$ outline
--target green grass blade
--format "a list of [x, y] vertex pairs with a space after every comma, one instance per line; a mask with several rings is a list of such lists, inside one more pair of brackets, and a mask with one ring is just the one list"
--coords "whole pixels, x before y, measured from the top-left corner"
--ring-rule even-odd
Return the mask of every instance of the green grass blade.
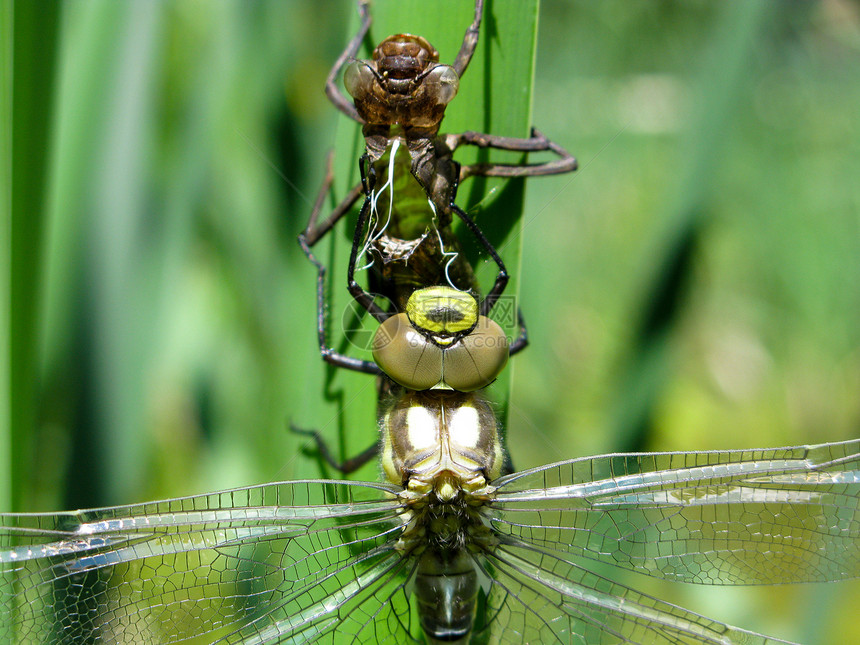
[[13, 6], [11, 0], [3, 0], [0, 4], [0, 152], [0, 196], [0, 264], [0, 334], [1, 343], [0, 348], [0, 380], [0, 508], [12, 508], [11, 395], [10, 387], [12, 376], [10, 360], [10, 333], [11, 279], [10, 262], [11, 240], [10, 236], [12, 163], [11, 157], [12, 125]]
[[9, 346], [9, 394], [13, 499], [13, 508], [22, 505], [31, 476], [29, 469], [34, 447], [28, 443], [37, 416], [36, 395], [38, 309], [41, 278], [42, 241], [51, 121], [54, 87], [54, 74], [60, 4], [17, 3], [12, 10], [13, 73], [12, 86], [12, 142], [13, 167], [11, 201], [9, 290], [10, 315], [7, 341]]

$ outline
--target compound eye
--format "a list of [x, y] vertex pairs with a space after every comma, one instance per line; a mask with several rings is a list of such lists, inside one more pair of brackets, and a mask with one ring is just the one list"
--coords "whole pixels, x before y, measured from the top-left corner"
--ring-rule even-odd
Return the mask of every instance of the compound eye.
[[445, 351], [444, 362], [444, 382], [456, 391], [469, 392], [485, 387], [496, 379], [506, 365], [509, 355], [509, 345], [507, 336], [498, 324], [486, 317], [479, 316], [477, 326], [457, 343]]
[[372, 86], [374, 81], [374, 75], [372, 70], [365, 61], [354, 61], [346, 67], [344, 74], [344, 85], [347, 91], [354, 99], [359, 100], [367, 93]]
[[401, 313], [390, 317], [379, 326], [374, 337], [372, 349], [374, 360], [388, 377], [405, 388], [413, 390], [427, 390], [438, 384], [442, 377], [442, 350], [430, 342], [412, 326], [406, 314]]
[[458, 92], [459, 86], [459, 77], [453, 67], [445, 65], [438, 65], [426, 77], [424, 84], [435, 95], [437, 102], [441, 105], [446, 105], [452, 101]]

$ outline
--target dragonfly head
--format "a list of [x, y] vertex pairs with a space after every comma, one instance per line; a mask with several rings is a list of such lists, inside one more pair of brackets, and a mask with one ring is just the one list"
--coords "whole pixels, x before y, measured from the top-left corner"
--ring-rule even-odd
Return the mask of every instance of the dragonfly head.
[[470, 293], [443, 286], [415, 290], [406, 304], [406, 312], [392, 316], [381, 324], [374, 336], [372, 348], [374, 360], [387, 376], [404, 387], [413, 390], [455, 390], [459, 392], [471, 392], [487, 386], [495, 380], [506, 364], [509, 354], [509, 343], [504, 330], [489, 318], [479, 315], [477, 300]]

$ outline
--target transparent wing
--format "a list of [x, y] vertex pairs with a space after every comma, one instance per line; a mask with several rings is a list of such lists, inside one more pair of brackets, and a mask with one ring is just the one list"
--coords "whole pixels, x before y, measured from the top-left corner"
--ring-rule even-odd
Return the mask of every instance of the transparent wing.
[[573, 460], [511, 475], [498, 481], [496, 498], [487, 511], [494, 529], [510, 544], [526, 544], [565, 561], [578, 555], [655, 576], [703, 584], [769, 584], [814, 581], [833, 581], [860, 576], [860, 440], [846, 442], [767, 450], [712, 452], [620, 454]]
[[295, 643], [316, 642], [403, 643], [411, 640], [409, 600], [404, 588], [412, 564], [392, 548], [403, 527], [393, 486], [348, 482], [308, 481], [280, 483], [137, 505], [57, 514], [0, 514], [0, 641], [19, 643], [79, 643], [90, 642], [141, 643]]
[[[52, 515], [0, 515], [0, 637], [11, 642], [303, 643], [311, 642], [404, 643], [417, 633], [406, 585], [415, 563], [393, 549], [403, 525], [396, 487], [379, 484], [316, 481], [275, 484], [134, 506]], [[476, 556], [489, 586], [484, 630], [478, 625], [476, 638], [503, 642], [652, 643], [721, 642], [755, 644], [780, 642], [718, 623], [624, 587], [582, 567], [581, 556], [668, 578], [705, 583], [784, 582], [839, 579], [858, 575], [860, 472], [860, 441], [763, 451], [613, 455], [568, 461], [502, 478], [494, 501], [483, 510], [496, 533], [498, 545]]]
[[483, 554], [483, 568], [493, 571], [488, 603], [489, 618], [488, 639], [504, 643], [574, 643], [578, 645], [615, 645], [622, 643], [645, 645], [697, 645], [704, 644], [771, 645], [785, 642], [729, 626], [637, 592], [568, 561], [527, 545], [500, 545], [494, 552]]

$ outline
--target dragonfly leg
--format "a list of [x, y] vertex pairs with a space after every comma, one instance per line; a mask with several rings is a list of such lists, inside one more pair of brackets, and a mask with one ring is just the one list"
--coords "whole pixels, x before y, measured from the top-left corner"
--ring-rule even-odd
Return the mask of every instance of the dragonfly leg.
[[361, 23], [358, 31], [338, 58], [330, 71], [326, 80], [325, 93], [335, 107], [350, 118], [359, 123], [364, 122], [358, 113], [351, 99], [344, 94], [340, 89], [337, 79], [346, 62], [355, 58], [371, 24], [371, 19], [368, 7], [369, 0], [359, 0], [358, 7], [361, 18]]
[[375, 176], [371, 166], [369, 173], [365, 172], [366, 154], [360, 162], [361, 183], [367, 196], [362, 205], [354, 233], [347, 273], [348, 289], [353, 298], [361, 305], [380, 323], [385, 321], [390, 315], [375, 303], [375, 297], [360, 286], [355, 277], [355, 270], [359, 251], [363, 246], [364, 231], [367, 226], [371, 208], [371, 201], [369, 196], [375, 183]]
[[[326, 315], [325, 284], [326, 268], [314, 254], [311, 249], [351, 208], [368, 185], [362, 169], [362, 179], [340, 203], [323, 223], [318, 223], [318, 217], [333, 180], [333, 171], [332, 167], [333, 153], [327, 156], [326, 174], [312, 211], [307, 227], [297, 238], [304, 253], [317, 269], [317, 332], [320, 353], [326, 363], [356, 371], [378, 375], [382, 373], [379, 367], [374, 362], [354, 358], [338, 352], [328, 346], [326, 338]], [[367, 308], [367, 298], [374, 307], [373, 296], [365, 292], [361, 299], [357, 298], [351, 287], [350, 291], [355, 299]], [[356, 282], [350, 273], [350, 284]], [[364, 205], [361, 212], [367, 210]]]
[[503, 261], [495, 249], [471, 217], [451, 201], [450, 209], [455, 212], [485, 249], [497, 265], [499, 269], [494, 285], [481, 302], [479, 309], [481, 315], [488, 315], [498, 299], [503, 292], [509, 280], [509, 275]]
[[482, 17], [483, 0], [476, 0], [473, 21], [467, 29], [459, 52], [453, 66], [459, 77], [462, 77], [472, 58], [477, 45]]
[[379, 448], [378, 443], [375, 443], [356, 456], [345, 460], [341, 462], [335, 459], [325, 440], [318, 431], [299, 428], [291, 423], [290, 430], [297, 434], [312, 437], [316, 445], [317, 451], [330, 467], [344, 474], [349, 474], [357, 470], [377, 456], [379, 452]]
[[309, 246], [314, 246], [320, 238], [330, 231], [343, 216], [347, 214], [363, 193], [363, 188], [361, 182], [353, 187], [322, 223], [318, 222], [319, 217], [333, 181], [333, 174], [332, 165], [333, 151], [327, 156], [326, 167], [326, 174], [314, 205], [307, 225], [300, 238], [304, 239]]
[[517, 311], [517, 316], [519, 332], [518, 336], [511, 344], [509, 348], [509, 355], [512, 356], [518, 353], [527, 347], [529, 342], [527, 329], [521, 309], [518, 306]]
[[490, 148], [502, 150], [526, 152], [552, 152], [560, 158], [549, 162], [533, 164], [487, 164], [483, 163], [461, 166], [460, 181], [470, 176], [515, 177], [535, 176], [561, 174], [574, 171], [578, 166], [577, 160], [562, 147], [546, 138], [541, 132], [533, 128], [530, 138], [519, 138], [503, 137], [469, 131], [463, 133], [445, 135], [445, 142], [452, 151], [461, 145], [472, 145], [482, 148]]
[[326, 268], [315, 256], [312, 252], [309, 245], [304, 237], [300, 234], [299, 242], [308, 259], [317, 267], [317, 333], [320, 353], [324, 361], [330, 364], [360, 372], [378, 375], [383, 373], [375, 362], [354, 358], [338, 352], [328, 346], [326, 336], [326, 317], [325, 282]]

